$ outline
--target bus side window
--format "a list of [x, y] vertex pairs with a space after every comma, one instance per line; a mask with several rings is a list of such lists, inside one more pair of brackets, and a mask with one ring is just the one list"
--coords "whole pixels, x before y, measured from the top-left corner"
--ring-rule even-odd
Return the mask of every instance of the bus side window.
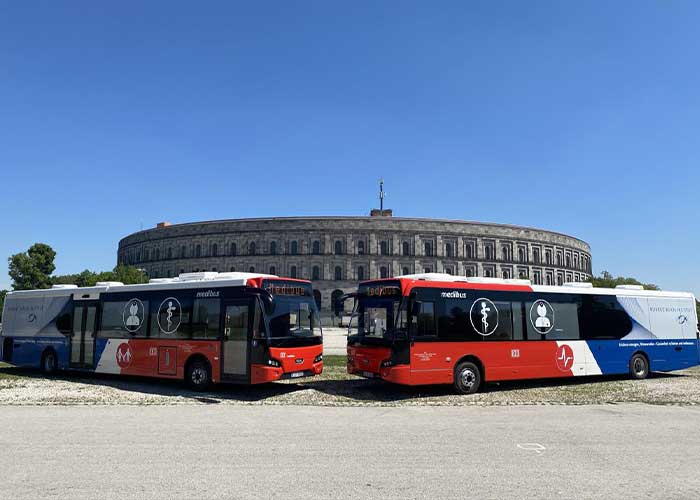
[[195, 299], [193, 308], [192, 331], [193, 338], [217, 338], [219, 335], [220, 303], [220, 299], [206, 298], [208, 299]]
[[437, 336], [437, 331], [435, 323], [435, 306], [433, 302], [419, 302], [418, 315], [412, 318], [413, 331], [415, 332], [414, 336], [418, 338], [429, 338]]
[[511, 305], [513, 325], [513, 331], [512, 340], [524, 340], [523, 323], [524, 319], [523, 310], [523, 303], [519, 301], [517, 302], [512, 302]]
[[512, 310], [511, 312], [512, 303], [508, 302], [498, 302], [497, 300], [494, 304], [498, 310], [498, 323], [492, 334], [484, 337], [484, 340], [491, 341], [508, 341], [513, 339], [513, 331]]

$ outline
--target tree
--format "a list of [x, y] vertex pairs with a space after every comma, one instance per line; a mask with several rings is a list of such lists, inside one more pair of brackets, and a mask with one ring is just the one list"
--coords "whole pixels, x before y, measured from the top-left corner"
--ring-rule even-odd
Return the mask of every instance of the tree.
[[8, 259], [9, 265], [9, 274], [13, 281], [13, 288], [16, 290], [22, 290], [48, 288], [52, 285], [50, 275], [55, 269], [54, 261], [56, 253], [49, 245], [42, 243], [36, 243], [30, 247], [26, 253], [19, 253], [12, 256]]
[[644, 289], [651, 290], [660, 290], [657, 285], [649, 283], [646, 284], [639, 281], [634, 278], [628, 277], [613, 277], [613, 275], [607, 271], [603, 271], [601, 275], [591, 277], [589, 281], [596, 287], [601, 288], [614, 288], [618, 285], [640, 285], [644, 287]]
[[7, 290], [0, 290], [0, 324], [2, 321], [2, 315], [4, 304], [5, 297], [7, 293]]
[[141, 269], [140, 269], [133, 266], [117, 265], [111, 273], [111, 281], [118, 281], [127, 284], [138, 284], [147, 283], [149, 279], [145, 272]]
[[98, 273], [86, 269], [82, 272], [77, 274], [61, 275], [52, 278], [52, 284], [73, 284], [82, 287], [94, 286], [98, 282], [116, 281], [126, 284], [139, 284], [148, 282], [148, 276], [141, 270], [132, 266], [127, 266], [119, 265], [111, 271], [100, 272]]

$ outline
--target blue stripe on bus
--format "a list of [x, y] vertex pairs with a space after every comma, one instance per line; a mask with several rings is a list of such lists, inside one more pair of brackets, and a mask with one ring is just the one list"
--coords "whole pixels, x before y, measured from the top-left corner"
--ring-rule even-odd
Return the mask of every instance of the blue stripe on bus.
[[42, 354], [47, 347], [51, 347], [55, 350], [58, 360], [58, 368], [63, 369], [68, 368], [69, 362], [69, 339], [66, 337], [18, 337], [13, 338], [12, 359], [11, 364], [16, 366], [40, 368]]
[[700, 364], [700, 342], [695, 339], [634, 339], [632, 340], [610, 340], [588, 341], [589, 348], [603, 374], [620, 374], [629, 372], [629, 362], [633, 354], [637, 352], [644, 352], [650, 360], [650, 370], [655, 371], [669, 371], [683, 369]]

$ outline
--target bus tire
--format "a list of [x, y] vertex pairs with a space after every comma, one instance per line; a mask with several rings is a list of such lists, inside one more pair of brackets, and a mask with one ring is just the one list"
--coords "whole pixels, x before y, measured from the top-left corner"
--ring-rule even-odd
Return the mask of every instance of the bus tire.
[[195, 359], [187, 364], [185, 379], [188, 386], [195, 391], [203, 391], [209, 388], [211, 384], [211, 370], [208, 363], [201, 359]]
[[56, 354], [53, 349], [46, 349], [42, 355], [40, 368], [42, 372], [46, 375], [53, 375], [57, 370], [58, 366], [58, 362]]
[[475, 394], [479, 389], [482, 377], [480, 370], [476, 364], [468, 361], [465, 361], [458, 364], [455, 369], [454, 376], [454, 387], [457, 393], [462, 394]]
[[649, 363], [647, 358], [644, 354], [640, 353], [635, 353], [632, 357], [629, 364], [630, 376], [634, 379], [642, 380], [647, 378], [649, 374]]

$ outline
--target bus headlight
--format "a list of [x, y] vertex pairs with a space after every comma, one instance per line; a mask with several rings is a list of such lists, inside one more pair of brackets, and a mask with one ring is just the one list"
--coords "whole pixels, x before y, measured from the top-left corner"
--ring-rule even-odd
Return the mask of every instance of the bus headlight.
[[314, 359], [314, 363], [317, 363], [323, 361], [323, 354], [318, 354]]
[[268, 359], [267, 364], [270, 366], [276, 367], [280, 367], [281, 365], [279, 361], [272, 359]]

